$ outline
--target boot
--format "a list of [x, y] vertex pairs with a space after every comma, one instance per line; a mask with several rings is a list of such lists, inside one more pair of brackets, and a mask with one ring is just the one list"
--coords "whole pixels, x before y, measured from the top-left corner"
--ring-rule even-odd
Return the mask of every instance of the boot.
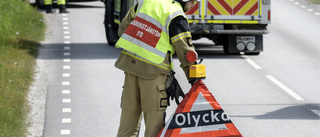
[[53, 13], [52, 6], [53, 5], [45, 5], [46, 13], [48, 14], [52, 14]]
[[59, 13], [69, 13], [69, 11], [67, 10], [65, 5], [58, 5], [59, 9]]

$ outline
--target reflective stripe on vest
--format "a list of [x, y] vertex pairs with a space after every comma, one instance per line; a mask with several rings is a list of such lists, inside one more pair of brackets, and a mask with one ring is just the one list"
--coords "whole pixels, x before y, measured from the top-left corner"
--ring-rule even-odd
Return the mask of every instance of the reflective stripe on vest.
[[[156, 64], [162, 65], [168, 51], [170, 51], [172, 56], [175, 52], [173, 47], [170, 43], [168, 27], [172, 20], [174, 18], [181, 15], [186, 18], [183, 11], [181, 6], [176, 3], [173, 4], [170, 0], [159, 1], [155, 4], [152, 0], [141, 0], [138, 6], [138, 10], [136, 15], [131, 15], [135, 17], [133, 21], [129, 25], [116, 44], [117, 47], [125, 50], [141, 58]], [[143, 7], [143, 3], [147, 4], [149, 8], [158, 4], [172, 4], [167, 8], [162, 8], [163, 12], [160, 16], [155, 11], [145, 12], [150, 10], [145, 8], [147, 7]], [[146, 1], [149, 3], [145, 3]], [[159, 9], [161, 8], [155, 7]], [[158, 18], [159, 20], [155, 19]]]
[[[66, 4], [66, 0], [57, 0], [57, 5], [65, 5]], [[52, 5], [52, 0], [44, 0], [44, 5]]]
[[128, 55], [134, 58], [149, 64], [162, 68], [167, 70], [171, 70], [168, 68], [170, 67], [169, 64], [163, 63], [159, 64], [155, 64], [139, 57], [138, 56], [134, 56], [134, 54], [124, 50], [120, 53], [122, 53]]

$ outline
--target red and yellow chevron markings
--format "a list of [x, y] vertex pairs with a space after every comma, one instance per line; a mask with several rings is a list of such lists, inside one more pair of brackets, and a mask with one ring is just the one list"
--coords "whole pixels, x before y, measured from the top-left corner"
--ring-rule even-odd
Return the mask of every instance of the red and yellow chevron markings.
[[214, 15], [258, 15], [259, 1], [257, 0], [209, 0], [207, 4], [208, 4], [208, 8], [213, 14]]
[[[207, 3], [207, 15], [241, 15], [239, 16], [247, 15], [251, 16], [256, 15], [258, 15], [259, 9], [259, 0], [208, 0]], [[197, 3], [193, 8], [186, 13], [188, 15], [194, 15], [199, 13], [199, 3]]]

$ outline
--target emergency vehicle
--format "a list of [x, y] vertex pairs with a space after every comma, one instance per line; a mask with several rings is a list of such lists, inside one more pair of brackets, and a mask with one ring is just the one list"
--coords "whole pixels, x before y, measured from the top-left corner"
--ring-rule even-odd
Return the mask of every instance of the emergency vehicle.
[[[222, 45], [223, 49], [226, 54], [238, 54], [242, 52], [246, 54], [259, 55], [262, 50], [263, 52], [263, 35], [269, 33], [267, 27], [271, 22], [271, 4], [270, 0], [201, 0], [201, 2], [196, 3], [194, 7], [187, 12], [186, 15], [189, 21], [189, 27], [192, 34], [192, 39], [197, 40], [204, 37], [212, 40], [214, 45]], [[110, 45], [114, 45], [119, 38], [117, 35], [118, 25], [127, 12], [139, 0], [109, 0], [105, 1], [106, 8], [105, 17], [105, 25], [107, 40]]]

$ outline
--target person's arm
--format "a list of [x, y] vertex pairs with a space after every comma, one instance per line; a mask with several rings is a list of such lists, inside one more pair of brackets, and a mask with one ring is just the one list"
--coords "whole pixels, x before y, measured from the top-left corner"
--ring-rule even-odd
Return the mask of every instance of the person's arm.
[[125, 17], [124, 17], [119, 25], [118, 34], [119, 38], [122, 34], [126, 29], [131, 22], [132, 21], [133, 21], [135, 14], [136, 16], [137, 4], [131, 8], [130, 9], [127, 13]]
[[169, 27], [169, 35], [171, 39], [171, 42], [174, 47], [176, 51], [177, 56], [181, 64], [180, 66], [183, 70], [189, 82], [193, 83], [192, 79], [189, 78], [189, 66], [193, 64], [195, 64], [187, 61], [186, 57], [186, 53], [189, 51], [195, 51], [195, 49], [192, 43], [192, 37], [190, 31], [188, 27], [188, 20], [181, 16], [179, 16], [172, 20], [172, 21]]

